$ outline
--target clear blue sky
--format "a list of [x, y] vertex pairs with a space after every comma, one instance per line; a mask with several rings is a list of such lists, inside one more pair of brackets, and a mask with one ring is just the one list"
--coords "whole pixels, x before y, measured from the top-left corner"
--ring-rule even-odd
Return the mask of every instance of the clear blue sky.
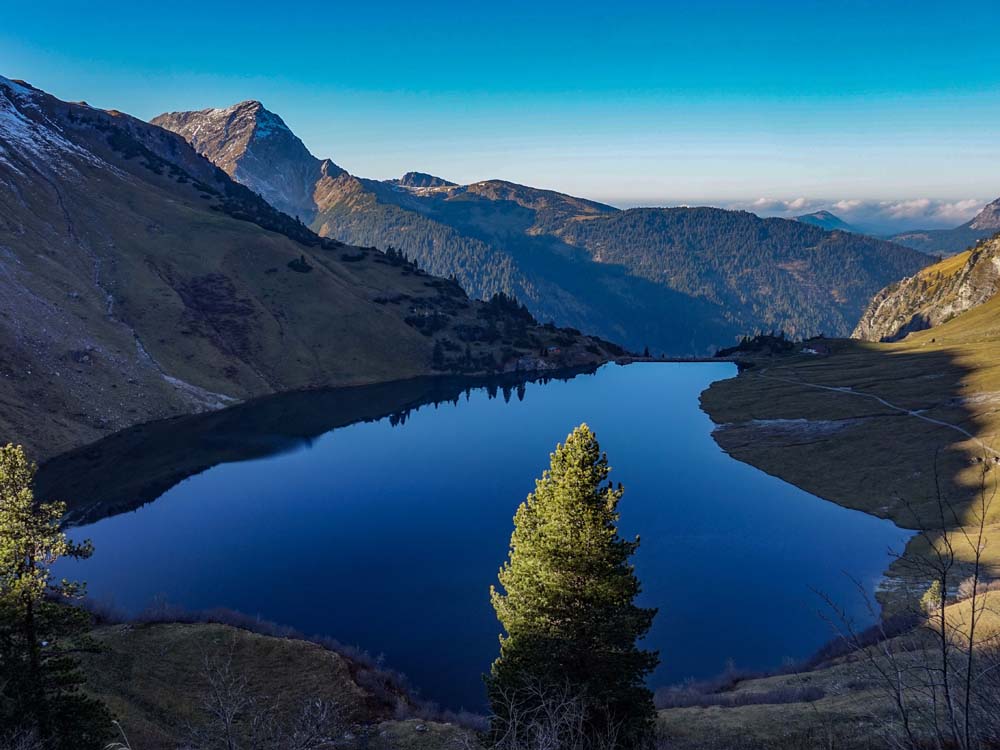
[[312, 150], [363, 176], [390, 177], [414, 168], [462, 181], [499, 177], [624, 204], [642, 203], [855, 200], [869, 201], [990, 199], [1000, 194], [1000, 47], [991, 38], [1000, 26], [1000, 2], [604, 2], [304, 2], [110, 2], [7, 3], [0, 29], [0, 74], [23, 79], [58, 96], [149, 118], [165, 110], [204, 108], [255, 97], [282, 116]]

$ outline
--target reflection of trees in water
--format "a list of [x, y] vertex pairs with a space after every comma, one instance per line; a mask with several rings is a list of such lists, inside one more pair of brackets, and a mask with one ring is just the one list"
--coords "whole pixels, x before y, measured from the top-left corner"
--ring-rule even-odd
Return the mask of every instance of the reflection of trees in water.
[[[473, 391], [485, 390], [490, 400], [496, 399], [501, 393], [505, 403], [509, 403], [515, 392], [520, 403], [525, 399], [527, 382], [544, 385], [556, 380], [563, 382], [567, 382], [577, 375], [559, 377], [541, 377], [526, 381], [522, 380], [515, 385], [507, 383], [502, 384], [490, 383], [483, 387], [468, 387], [463, 391], [466, 401], [470, 400]], [[452, 398], [443, 400], [436, 400], [430, 403], [407, 408], [390, 414], [388, 418], [390, 425], [394, 427], [403, 425], [412, 413], [426, 406], [431, 405], [435, 408], [444, 403], [449, 403], [456, 407], [460, 404], [461, 393]]]
[[502, 394], [507, 403], [515, 393], [523, 401], [528, 383], [546, 384], [555, 380], [568, 381], [581, 374], [594, 374], [596, 366], [544, 376], [511, 373], [486, 377], [438, 376], [344, 388], [296, 392], [263, 398], [218, 411], [139, 425], [48, 461], [40, 469], [36, 486], [39, 498], [65, 500], [68, 506], [67, 524], [79, 525], [137, 508], [155, 500], [183, 480], [220, 464], [258, 459], [307, 446], [326, 433], [354, 424], [387, 420], [392, 427], [403, 425], [414, 411], [426, 405], [459, 404], [463, 395], [469, 401], [474, 391], [485, 391], [491, 400]]

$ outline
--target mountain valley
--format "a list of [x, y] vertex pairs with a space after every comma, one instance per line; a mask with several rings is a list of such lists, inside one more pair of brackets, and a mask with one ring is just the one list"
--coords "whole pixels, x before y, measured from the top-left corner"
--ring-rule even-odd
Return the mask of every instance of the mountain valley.
[[455, 277], [472, 296], [487, 298], [500, 291], [521, 300], [538, 319], [589, 331], [637, 350], [646, 347], [673, 355], [709, 354], [750, 331], [783, 330], [793, 336], [848, 335], [871, 295], [891, 281], [911, 274], [930, 262], [923, 254], [880, 240], [785, 219], [761, 219], [749, 213], [707, 208], [625, 209], [495, 179], [463, 185], [422, 173], [410, 173], [397, 180], [381, 181], [356, 177], [331, 162], [314, 158], [282, 120], [254, 100], [223, 109], [167, 113], [152, 122], [179, 134], [219, 167], [322, 235], [361, 246], [394, 246], [431, 273]]

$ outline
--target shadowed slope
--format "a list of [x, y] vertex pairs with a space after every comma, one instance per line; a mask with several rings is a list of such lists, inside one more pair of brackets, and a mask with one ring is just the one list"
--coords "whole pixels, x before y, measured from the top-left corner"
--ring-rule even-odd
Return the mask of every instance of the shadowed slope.
[[[429, 276], [400, 260], [321, 238], [231, 179], [177, 135], [122, 114], [64, 102], [27, 86], [0, 78], [0, 330], [0, 439], [24, 443], [35, 457], [44, 458], [139, 422], [220, 407], [249, 398], [282, 391], [400, 379], [452, 367], [491, 371], [559, 340], [576, 360], [600, 361], [608, 355], [592, 339], [540, 328], [512, 309], [470, 302], [456, 284]], [[454, 352], [434, 353], [446, 343]]]
[[[714, 438], [730, 454], [828, 500], [890, 519], [909, 529], [940, 529], [938, 495], [949, 508], [948, 526], [958, 532], [958, 559], [971, 560], [969, 548], [960, 540], [963, 524], [972, 523], [972, 502], [977, 498], [984, 469], [989, 491], [996, 480], [997, 436], [1000, 431], [1000, 297], [946, 323], [892, 344], [875, 344], [852, 341], [825, 341], [826, 356], [795, 355], [759, 361], [735, 379], [716, 383], [701, 395], [703, 406], [718, 425]], [[897, 592], [908, 598], [926, 589], [928, 581], [911, 580], [913, 567], [894, 564], [881, 599], [891, 605]], [[990, 544], [984, 560], [987, 578], [1000, 577], [1000, 544]], [[986, 530], [991, 539], [1000, 539], [1000, 507], [994, 505]], [[915, 536], [907, 552], [918, 556], [927, 552], [921, 539]]]
[[[419, 172], [386, 182], [357, 178], [337, 168], [316, 178], [313, 192], [288, 211], [306, 217], [318, 234], [361, 245], [395, 246], [436, 274], [455, 276], [474, 298], [505, 292], [523, 301], [537, 318], [596, 332], [639, 350], [645, 346], [674, 354], [707, 354], [748, 332], [780, 328], [797, 335], [847, 335], [870, 296], [890, 281], [915, 272], [930, 259], [901, 246], [853, 234], [829, 233], [808, 224], [786, 220], [762, 220], [752, 214], [706, 209], [644, 209], [624, 212], [593, 201], [500, 180], [459, 185]], [[234, 110], [252, 111], [265, 123], [277, 117], [250, 101], [225, 110], [164, 114], [153, 121], [187, 136], [202, 153], [240, 180], [287, 206], [290, 197], [285, 174], [315, 173], [318, 161], [294, 139], [294, 147], [275, 149], [270, 144], [295, 137], [284, 131], [261, 139], [257, 119], [245, 118], [239, 127], [221, 127]], [[261, 186], [258, 165], [266, 163], [274, 177], [269, 185]]]

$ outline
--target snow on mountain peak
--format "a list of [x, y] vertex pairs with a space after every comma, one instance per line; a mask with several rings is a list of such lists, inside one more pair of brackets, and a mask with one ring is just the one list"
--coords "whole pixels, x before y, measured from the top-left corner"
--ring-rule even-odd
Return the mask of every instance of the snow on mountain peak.
[[14, 93], [21, 97], [31, 98], [34, 94], [33, 90], [22, 84], [0, 75], [0, 85], [4, 86], [9, 89]]
[[33, 161], [46, 163], [57, 171], [63, 173], [75, 171], [64, 158], [69, 153], [94, 164], [105, 164], [98, 157], [68, 140], [57, 125], [42, 111], [38, 101], [38, 92], [25, 86], [0, 76], [0, 163], [20, 173], [16, 158], [29, 155]]

